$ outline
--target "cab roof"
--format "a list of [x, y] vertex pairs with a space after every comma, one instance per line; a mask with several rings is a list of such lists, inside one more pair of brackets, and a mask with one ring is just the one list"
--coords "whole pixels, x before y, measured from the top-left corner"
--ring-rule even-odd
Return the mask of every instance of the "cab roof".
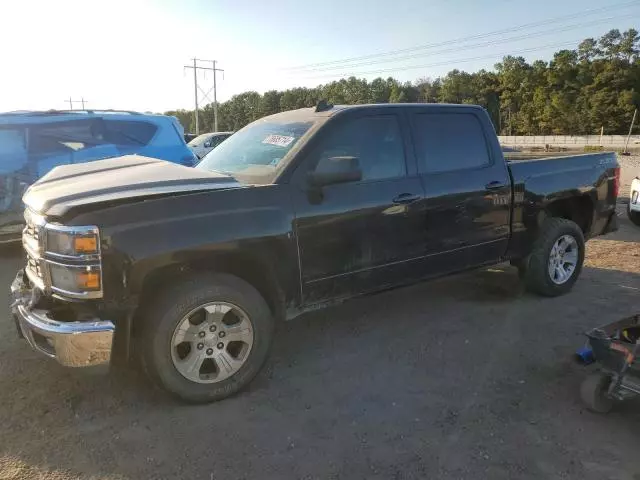
[[318, 110], [318, 106], [304, 108], [277, 113], [264, 118], [273, 121], [280, 121], [285, 122], [313, 118], [325, 118], [333, 116], [342, 112], [349, 111], [372, 109], [396, 109], [401, 108], [405, 109], [418, 108], [422, 109], [429, 108], [439, 109], [444, 108], [467, 109], [475, 109], [482, 110], [482, 107], [477, 105], [463, 104], [427, 103], [382, 103], [378, 104], [339, 105], [325, 104]]
[[37, 111], [16, 111], [0, 113], [0, 124], [15, 124], [48, 123], [53, 121], [66, 120], [85, 120], [88, 118], [96, 118], [107, 117], [120, 120], [133, 118], [140, 119], [146, 118], [151, 119], [155, 122], [160, 121], [165, 118], [175, 118], [159, 114], [143, 113], [133, 111], [117, 110], [95, 110], [59, 110]]

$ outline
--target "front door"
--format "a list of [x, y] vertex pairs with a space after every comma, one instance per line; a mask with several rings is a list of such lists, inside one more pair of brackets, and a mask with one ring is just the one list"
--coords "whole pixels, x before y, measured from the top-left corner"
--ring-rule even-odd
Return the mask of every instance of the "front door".
[[424, 268], [429, 275], [446, 273], [498, 261], [507, 249], [510, 227], [511, 185], [507, 169], [502, 158], [493, 158], [489, 146], [490, 124], [488, 118], [484, 118], [482, 112], [458, 112], [454, 109], [444, 107], [440, 110], [435, 107], [412, 114], [411, 122], [417, 160], [417, 167], [425, 192], [425, 255]]
[[[382, 288], [402, 282], [411, 274], [412, 260], [422, 254], [422, 218], [417, 209], [423, 197], [422, 187], [412, 162], [407, 163], [406, 149], [408, 138], [403, 135], [404, 117], [400, 114], [378, 113], [370, 108], [366, 112], [329, 122], [317, 145], [297, 170], [292, 180], [293, 201], [295, 212], [295, 228], [299, 249], [303, 303], [308, 305]], [[361, 181], [326, 186], [319, 192], [309, 189], [305, 176], [311, 171], [324, 171], [331, 167], [330, 158], [340, 156], [357, 157], [362, 171]]]

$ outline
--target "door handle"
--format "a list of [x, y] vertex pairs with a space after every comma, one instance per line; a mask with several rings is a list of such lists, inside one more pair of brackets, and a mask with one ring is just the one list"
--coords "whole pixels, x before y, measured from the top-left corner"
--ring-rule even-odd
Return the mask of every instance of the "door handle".
[[397, 196], [393, 199], [393, 203], [396, 204], [409, 204], [414, 202], [420, 199], [421, 197], [420, 195], [416, 195], [411, 193], [402, 193]]
[[490, 190], [495, 190], [500, 189], [505, 187], [507, 186], [503, 183], [499, 181], [491, 181], [485, 185], [485, 189]]

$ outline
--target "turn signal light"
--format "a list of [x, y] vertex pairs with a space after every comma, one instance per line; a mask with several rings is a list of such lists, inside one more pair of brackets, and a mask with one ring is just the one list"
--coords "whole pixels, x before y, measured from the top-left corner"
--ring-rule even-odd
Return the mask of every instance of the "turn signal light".
[[96, 253], [98, 249], [97, 244], [97, 240], [96, 236], [90, 236], [86, 237], [75, 237], [74, 242], [75, 252], [80, 253]]
[[77, 281], [79, 287], [85, 289], [96, 289], [100, 288], [100, 277], [98, 272], [82, 272], [78, 274]]

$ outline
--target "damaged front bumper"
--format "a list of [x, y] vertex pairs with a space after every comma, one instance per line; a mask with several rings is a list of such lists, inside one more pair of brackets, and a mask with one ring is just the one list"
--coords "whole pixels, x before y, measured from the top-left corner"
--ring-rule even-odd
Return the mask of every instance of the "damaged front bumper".
[[54, 358], [62, 365], [72, 367], [83, 367], [103, 364], [110, 362], [115, 325], [110, 321], [95, 318], [84, 321], [77, 321], [65, 322], [54, 319], [51, 311], [37, 308], [38, 299], [41, 294], [35, 287], [31, 287], [24, 275], [24, 271], [20, 271], [11, 285], [11, 295], [13, 300], [11, 309], [19, 334], [24, 337], [33, 349], [49, 357]]

